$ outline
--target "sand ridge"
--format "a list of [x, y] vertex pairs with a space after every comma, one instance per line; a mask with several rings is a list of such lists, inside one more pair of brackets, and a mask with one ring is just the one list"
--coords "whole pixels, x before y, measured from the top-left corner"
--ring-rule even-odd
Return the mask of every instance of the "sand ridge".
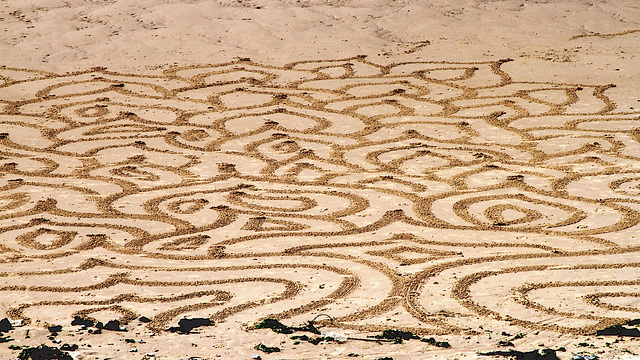
[[[64, 324], [76, 316], [100, 321], [99, 314], [117, 313], [124, 326], [143, 314], [152, 320], [145, 327], [159, 333], [184, 316], [205, 316], [217, 322], [235, 320], [248, 326], [268, 317], [298, 324], [321, 313], [331, 314], [333, 327], [360, 332], [380, 331], [392, 327], [424, 335], [475, 335], [509, 326], [525, 333], [539, 331], [584, 335], [637, 318], [637, 262], [629, 261], [637, 252], [638, 203], [637, 110], [621, 110], [606, 93], [615, 86], [516, 81], [502, 68], [513, 59], [479, 62], [416, 61], [380, 65], [359, 56], [343, 59], [293, 62], [279, 67], [244, 58], [226, 63], [175, 68], [153, 76], [112, 72], [102, 68], [63, 74], [3, 67], [2, 177], [3, 297], [7, 316], [30, 326]], [[531, 299], [540, 289], [561, 288], [584, 295], [540, 302]], [[606, 191], [592, 194], [580, 181], [597, 177]], [[518, 280], [505, 285], [503, 277], [518, 273]], [[485, 293], [496, 285], [502, 290], [493, 295]]]

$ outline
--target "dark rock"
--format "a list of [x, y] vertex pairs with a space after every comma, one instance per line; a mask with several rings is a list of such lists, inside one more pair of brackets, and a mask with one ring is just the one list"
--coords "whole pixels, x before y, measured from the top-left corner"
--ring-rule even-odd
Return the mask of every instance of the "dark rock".
[[60, 348], [60, 350], [67, 351], [74, 351], [78, 350], [78, 345], [76, 344], [71, 345], [67, 344], [63, 344]]
[[10, 321], [6, 318], [0, 320], [0, 333], [7, 332], [13, 329], [13, 328]]
[[106, 325], [105, 323], [105, 328], [106, 330], [119, 331], [124, 331], [121, 327], [120, 322], [117, 320], [110, 320], [112, 321], [108, 321]]
[[[103, 323], [99, 322], [95, 325], [98, 329], [102, 329], [114, 331], [127, 331], [123, 329], [122, 329], [119, 321], [117, 320], [111, 320], [107, 322], [107, 323], [103, 325]], [[96, 333], [94, 330], [94, 334]]]
[[191, 332], [194, 328], [204, 326], [210, 326], [214, 324], [210, 319], [206, 318], [196, 318], [190, 319], [182, 318], [178, 323], [178, 327], [171, 327], [167, 330], [171, 332], [176, 332], [182, 334], [187, 334]]
[[144, 316], [143, 316], [139, 318], [139, 321], [144, 323], [148, 323], [152, 321], [152, 320]]
[[60, 325], [55, 325], [57, 326], [52, 326], [48, 327], [49, 332], [52, 333], [58, 333], [62, 331], [62, 326]]
[[129, 338], [125, 339], [125, 342], [128, 343], [133, 343], [137, 342], [133, 339], [130, 339]]
[[95, 324], [92, 320], [84, 319], [78, 316], [75, 316], [73, 322], [72, 320], [71, 325], [85, 325], [83, 326], [91, 327], [95, 325]]
[[640, 325], [640, 319], [634, 319], [629, 321], [625, 324], [629, 326], [633, 326]]
[[613, 326], [597, 331], [596, 334], [598, 336], [604, 336], [611, 335], [615, 336], [632, 337], [640, 337], [640, 330], [636, 328], [629, 329], [618, 325], [617, 326]]

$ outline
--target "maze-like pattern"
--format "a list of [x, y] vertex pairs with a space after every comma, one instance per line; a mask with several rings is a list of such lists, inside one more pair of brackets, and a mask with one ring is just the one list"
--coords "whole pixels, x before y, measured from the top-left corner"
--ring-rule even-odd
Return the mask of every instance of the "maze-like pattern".
[[116, 312], [124, 324], [142, 314], [151, 318], [150, 329], [163, 330], [183, 316], [205, 316], [217, 321], [233, 318], [249, 322], [272, 316], [295, 324], [325, 312], [341, 327], [362, 330], [401, 328], [424, 334], [457, 334], [509, 323], [528, 329], [584, 334], [640, 316], [640, 265], [638, 258], [640, 239], [640, 111], [622, 108], [607, 95], [613, 86], [514, 81], [502, 68], [509, 60], [476, 63], [418, 62], [378, 65], [359, 57], [339, 60], [296, 62], [278, 68], [243, 59], [228, 63], [169, 69], [161, 75], [121, 74], [101, 68], [65, 74], [10, 68], [0, 68], [0, 187], [1, 300], [7, 316], [33, 324], [66, 323], [75, 315], [87, 317]]

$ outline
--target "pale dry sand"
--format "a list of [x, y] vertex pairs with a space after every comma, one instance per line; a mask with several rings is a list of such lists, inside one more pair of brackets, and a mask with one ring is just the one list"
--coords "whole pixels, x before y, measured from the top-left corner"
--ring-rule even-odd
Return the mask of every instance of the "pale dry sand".
[[[75, 359], [251, 359], [375, 359], [488, 358], [479, 352], [567, 348], [555, 354], [561, 359], [592, 354], [604, 359], [634, 358], [640, 351], [638, 337], [595, 336], [596, 331], [640, 318], [640, 59], [640, 5], [635, 1], [302, 1], [21, 0], [0, 3], [0, 171], [0, 316], [25, 324], [6, 334], [15, 340], [0, 345], [0, 358], [12, 358], [20, 352], [7, 347], [76, 344]], [[397, 344], [355, 340], [297, 344], [287, 335], [252, 327], [267, 316], [297, 327], [318, 316], [323, 330], [361, 339], [392, 327], [451, 344], [447, 349], [414, 339]], [[93, 333], [70, 324], [74, 316], [105, 322], [118, 318], [128, 331]], [[196, 328], [187, 336], [166, 331], [182, 318], [210, 318], [216, 325]], [[260, 343], [282, 349], [268, 355], [253, 348]], [[48, 338], [50, 325], [64, 326], [54, 341]], [[627, 325], [629, 336], [639, 331]]]

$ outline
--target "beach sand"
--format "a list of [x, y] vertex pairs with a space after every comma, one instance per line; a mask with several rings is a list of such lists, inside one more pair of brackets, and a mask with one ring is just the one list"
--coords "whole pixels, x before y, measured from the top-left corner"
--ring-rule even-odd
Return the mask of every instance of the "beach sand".
[[[554, 359], [631, 359], [640, 355], [640, 112], [640, 8], [636, 1], [395, 1], [285, 0], [281, 1], [27, 0], [0, 3], [0, 219], [0, 318], [0, 331], [6, 342], [0, 345], [0, 357], [10, 359], [41, 344], [63, 350], [75, 359], [489, 359], [493, 358]], [[288, 326], [277, 332], [264, 327], [267, 318]], [[281, 350], [270, 353], [258, 344]]]

